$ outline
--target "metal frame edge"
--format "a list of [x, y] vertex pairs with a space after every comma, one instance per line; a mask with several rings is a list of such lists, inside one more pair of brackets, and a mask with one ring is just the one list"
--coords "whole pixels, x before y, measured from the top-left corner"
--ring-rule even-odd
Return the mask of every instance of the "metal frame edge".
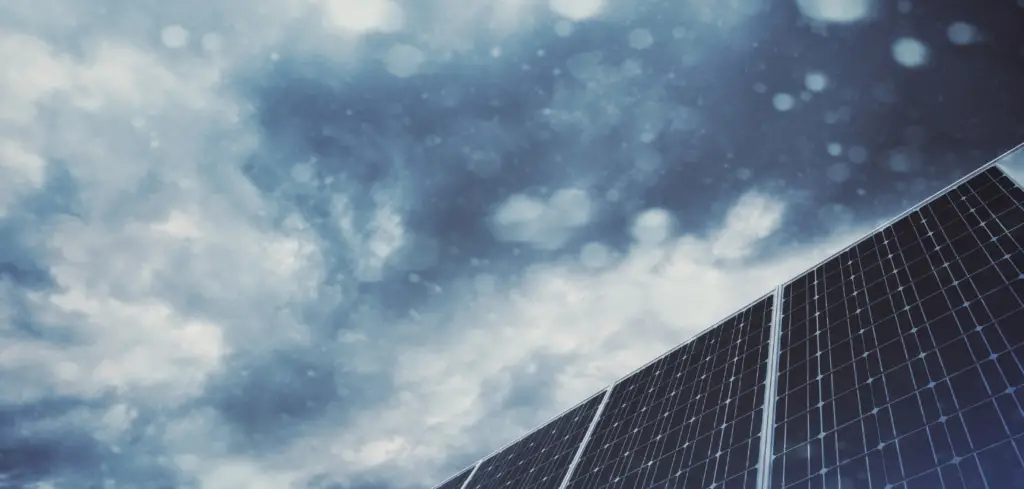
[[778, 367], [781, 354], [781, 347], [783, 299], [784, 285], [778, 285], [774, 291], [771, 327], [769, 339], [769, 352], [765, 383], [764, 408], [762, 415], [762, 428], [760, 436], [760, 449], [756, 485], [756, 489], [768, 489], [771, 481], [771, 470], [774, 446], [774, 427], [777, 392]]
[[464, 489], [468, 488], [470, 483], [480, 466], [482, 461], [477, 461], [469, 475], [462, 485], [461, 484], [460, 489]]
[[572, 460], [562, 481], [557, 489], [565, 489], [568, 485], [575, 471], [575, 469], [593, 433], [607, 403], [610, 398], [614, 385], [606, 388], [604, 392], [604, 396], [596, 411], [590, 425], [587, 430]]

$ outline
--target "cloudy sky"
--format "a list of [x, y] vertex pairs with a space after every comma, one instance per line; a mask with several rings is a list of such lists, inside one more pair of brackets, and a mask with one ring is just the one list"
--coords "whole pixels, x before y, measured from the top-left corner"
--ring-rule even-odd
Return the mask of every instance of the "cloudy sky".
[[399, 489], [431, 486], [740, 307], [952, 180], [1024, 140], [1024, 33], [1018, 32], [1024, 1], [820, 0], [181, 0], [8, 0], [0, 2], [0, 318], [0, 488]]

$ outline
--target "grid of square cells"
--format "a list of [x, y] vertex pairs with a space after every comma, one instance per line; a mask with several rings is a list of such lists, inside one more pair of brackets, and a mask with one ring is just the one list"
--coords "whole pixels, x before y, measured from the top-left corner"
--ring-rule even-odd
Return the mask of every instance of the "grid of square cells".
[[783, 293], [781, 350], [770, 483], [773, 489], [1007, 489], [1024, 487], [1024, 418], [1021, 407], [1024, 403], [1024, 250], [1024, 192], [996, 167], [973, 177], [786, 286]]
[[577, 406], [516, 442], [483, 461], [477, 471], [470, 480], [467, 489], [558, 489], [595, 415], [603, 396], [603, 392]]
[[616, 384], [568, 484], [571, 489], [706, 488], [753, 489], [756, 477], [772, 310], [772, 297], [767, 297]]

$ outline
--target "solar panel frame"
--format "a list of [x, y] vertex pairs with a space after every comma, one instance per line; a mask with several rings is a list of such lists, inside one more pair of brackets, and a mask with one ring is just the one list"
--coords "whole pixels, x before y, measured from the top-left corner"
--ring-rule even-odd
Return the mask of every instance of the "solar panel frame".
[[576, 467], [588, 443], [610, 397], [614, 386], [610, 386], [604, 390], [604, 396], [591, 421], [586, 433], [577, 450], [561, 482], [557, 489], [563, 489], [567, 486]]
[[[925, 422], [923, 429], [907, 431], [907, 427], [898, 428], [896, 418], [903, 412], [897, 409], [896, 403], [902, 403], [906, 398], [895, 398], [885, 377], [902, 368], [902, 366], [907, 366], [907, 375], [923, 375], [911, 371], [911, 362], [917, 361], [917, 357], [911, 355], [904, 339], [919, 328], [923, 331], [937, 319], [927, 317], [929, 314], [948, 315], [951, 316], [961, 307], [958, 302], [951, 302], [947, 293], [951, 288], [956, 294], [960, 294], [960, 287], [957, 286], [957, 279], [967, 282], [972, 292], [977, 296], [973, 298], [963, 296], [963, 307], [967, 307], [969, 303], [981, 303], [989, 320], [983, 319], [979, 322], [972, 307], [969, 313], [978, 332], [988, 327], [990, 333], [1002, 338], [1005, 334], [1002, 328], [1008, 327], [1005, 322], [1006, 316], [998, 316], [989, 312], [989, 307], [983, 301], [998, 291], [1007, 290], [1015, 296], [1018, 304], [1020, 306], [1023, 300], [1020, 291], [1013, 291], [1021, 286], [1015, 273], [1020, 273], [1020, 278], [1024, 278], [1024, 266], [1016, 262], [1007, 265], [1004, 260], [1010, 260], [1011, 256], [1021, 256], [1021, 245], [1024, 245], [1024, 220], [1022, 213], [1024, 199], [1019, 195], [1015, 201], [1008, 195], [1014, 190], [1019, 194], [1024, 194], [1024, 186], [1015, 180], [1012, 173], [1004, 168], [1000, 162], [1024, 148], [1023, 143], [965, 176], [908, 210], [875, 229], [855, 242], [782, 285], [778, 296], [780, 314], [784, 314], [791, 309], [789, 294], [801, 294], [810, 297], [811, 294], [817, 294], [816, 298], [807, 299], [807, 307], [816, 309], [819, 312], [812, 314], [810, 308], [794, 321], [799, 326], [806, 322], [809, 328], [815, 328], [812, 323], [820, 324], [820, 320], [815, 317], [817, 314], [826, 314], [822, 317], [829, 327], [834, 326], [830, 323], [831, 317], [827, 317], [834, 303], [836, 306], [857, 307], [857, 315], [863, 310], [870, 317], [866, 320], [859, 320], [864, 328], [873, 329], [877, 326], [884, 325], [889, 316], [884, 315], [884, 312], [890, 309], [884, 309], [883, 314], [879, 315], [873, 309], [877, 303], [870, 298], [872, 295], [880, 302], [904, 300], [908, 306], [923, 307], [923, 301], [938, 297], [947, 304], [947, 309], [941, 307], [923, 308], [921, 319], [909, 318], [909, 323], [916, 327], [904, 333], [897, 333], [895, 341], [881, 338], [874, 340], [874, 344], [865, 343], [862, 348], [864, 358], [874, 357], [878, 364], [873, 373], [869, 363], [867, 382], [857, 379], [859, 376], [854, 373], [853, 392], [858, 392], [858, 388], [878, 391], [880, 388], [887, 400], [878, 405], [878, 393], [873, 396], [876, 398], [873, 402], [869, 394], [867, 402], [873, 403], [874, 409], [871, 413], [878, 413], [880, 405], [893, 426], [888, 428], [878, 425], [881, 433], [873, 436], [881, 436], [882, 443], [877, 448], [865, 445], [865, 454], [849, 460], [859, 462], [859, 458], [865, 458], [864, 472], [869, 479], [881, 477], [889, 480], [887, 486], [884, 481], [873, 480], [872, 489], [881, 489], [884, 484], [885, 489], [909, 489], [909, 488], [934, 487], [937, 488], [952, 486], [943, 486], [948, 474], [954, 472], [957, 482], [968, 484], [967, 487], [988, 487], [993, 489], [998, 487], [1005, 487], [1009, 480], [1017, 480], [1024, 475], [1024, 471], [1004, 480], [993, 479], [998, 470], [991, 467], [987, 471], [981, 469], [986, 459], [981, 456], [984, 453], [999, 446], [1007, 445], [1001, 449], [1011, 454], [1016, 453], [1016, 466], [1022, 466], [1021, 454], [1024, 454], [1024, 413], [1018, 413], [1010, 410], [1022, 419], [1015, 419], [1014, 422], [1018, 424], [1011, 427], [1002, 406], [997, 406], [997, 400], [1010, 395], [997, 390], [989, 392], [991, 389], [989, 384], [994, 381], [982, 373], [982, 365], [988, 362], [991, 363], [1000, 355], [1011, 352], [991, 353], [991, 358], [969, 360], [968, 369], [977, 369], [981, 384], [985, 386], [980, 404], [967, 404], [965, 408], [959, 400], [961, 389], [948, 393], [958, 407], [953, 415], [959, 417], [976, 408], [990, 404], [993, 415], [982, 419], [1003, 419], [1003, 422], [996, 423], [1003, 427], [1005, 435], [1010, 437], [1003, 441], [998, 441], [995, 445], [983, 445], [963, 454], [967, 463], [962, 470], [955, 461], [951, 469], [948, 462], [942, 462], [942, 459], [937, 456], [916, 460], [915, 457], [920, 457], [922, 449], [903, 449], [905, 441], [908, 445], [915, 441], [922, 443], [933, 444], [934, 437], [930, 431], [932, 424]], [[799, 484], [799, 487], [819, 487], [820, 484], [831, 487], [829, 484], [846, 484], [838, 479], [839, 473], [827, 466], [824, 460], [816, 462], [821, 466], [821, 477], [815, 477], [818, 473], [814, 464], [809, 464], [811, 479], [794, 481], [780, 471], [776, 472], [770, 463], [761, 467], [768, 475], [762, 489], [770, 487], [782, 487], [786, 480], [790, 480], [788, 484]], [[947, 272], [951, 285], [942, 286], [941, 281], [937, 282], [935, 291], [926, 297], [919, 295], [915, 287], [908, 287], [913, 298], [904, 299], [903, 285], [898, 276], [890, 280], [889, 274], [868, 277], [868, 273], [875, 269], [884, 270], [883, 266], [896, 270], [893, 273], [908, 270], [904, 273], [908, 277], [906, 284], [916, 286], [920, 280], [937, 270], [951, 270]], [[980, 292], [974, 288], [973, 281], [968, 281], [974, 277], [973, 274], [988, 270], [994, 274], [996, 272], [990, 270], [998, 267], [1015, 267], [1016, 272], [1000, 272], [1003, 280], [990, 291]], [[835, 288], [829, 288], [828, 284], [830, 280], [835, 281], [834, 275], [840, 275], [838, 289], [851, 288], [859, 293], [863, 291], [865, 303], [861, 304], [858, 297], [847, 295], [837, 303], [835, 298], [830, 300], [826, 298], [820, 300], [824, 287], [829, 294]], [[847, 258], [839, 259], [850, 253], [851, 263], [856, 261], [858, 267], [863, 267], [859, 272], [861, 274], [861, 284], [846, 285], [846, 278], [841, 275], [845, 267], [842, 264], [836, 265]], [[837, 437], [840, 428], [838, 419], [833, 422], [835, 426], [827, 429], [823, 425], [822, 430], [834, 430], [832, 434], [824, 431], [819, 436], [824, 436], [822, 447], [832, 448], [832, 443], [837, 443], [836, 448], [840, 451], [836, 454], [840, 459], [843, 449], [841, 447], [842, 441]], [[901, 346], [908, 363], [886, 367], [886, 363], [892, 363], [892, 354], [883, 358], [882, 350], [896, 343]], [[918, 243], [918, 240], [931, 237], [933, 233], [939, 232], [940, 238], [936, 238], [935, 248], [927, 248], [919, 244], [920, 251], [914, 256], [909, 257], [902, 254], [908, 247]], [[961, 371], [952, 372], [942, 367], [941, 373], [935, 374], [933, 371], [930, 375], [936, 377], [929, 386], [949, 382], [952, 385], [952, 378], [960, 376]], [[926, 420], [928, 415], [924, 413], [930, 406], [937, 410], [946, 409], [917, 398], [924, 389], [920, 385], [909, 395], [918, 403]], [[773, 419], [772, 427], [783, 430], [783, 434], [788, 433], [789, 426], [786, 425], [797, 418], [795, 416], [789, 419]], [[1014, 385], [1006, 375], [1010, 375], [1001, 370], [997, 372], [998, 380], [1008, 383], [1011, 388], [1006, 391], [1012, 393], [1012, 387], [1020, 388], [1021, 385]], [[963, 435], [967, 443], [971, 443], [971, 433], [978, 433], [979, 426], [965, 426]], [[809, 363], [815, 359], [811, 355], [799, 353], [793, 364], [798, 366], [802, 363]], [[1009, 210], [1017, 211], [1017, 217], [1010, 219], [1013, 225], [1004, 225], [1003, 216], [1008, 216]], [[962, 224], [953, 224], [959, 222], [943, 219], [943, 216], [952, 212], [964, 222]], [[958, 279], [952, 270], [945, 267], [953, 265], [963, 271], [963, 279]], [[855, 418], [859, 424], [873, 414], [865, 414], [863, 404], [860, 409], [863, 412]], [[956, 250], [972, 239], [977, 248], [965, 251], [964, 249]], [[798, 343], [818, 342], [809, 337], [805, 341], [802, 334], [791, 346], [799, 346]], [[987, 207], [1002, 196], [1006, 196], [999, 205], [1005, 207], [1002, 211], [998, 211], [998, 207]], [[910, 271], [909, 267], [917, 263], [917, 267], [930, 265], [926, 272]], [[929, 457], [938, 451], [937, 445], [929, 445], [925, 451]], [[885, 246], [874, 261], [866, 254], [875, 252], [880, 246]], [[888, 306], [898, 313], [902, 313], [902, 303], [894, 303]], [[1003, 230], [1001, 234], [990, 233], [988, 225], [997, 226]], [[810, 446], [816, 440], [798, 441], [796, 447]], [[856, 362], [862, 352], [854, 350], [852, 356], [846, 359]], [[1005, 409], [1020, 409], [1018, 405], [1024, 401], [1018, 392], [1017, 404]], [[947, 441], [943, 443], [951, 444], [947, 447], [950, 450], [959, 450], [955, 441]], [[974, 329], [967, 329], [958, 339], [967, 338], [967, 335], [976, 333]], [[1008, 313], [1019, 317], [1024, 307], [1019, 307]], [[938, 344], [937, 338], [932, 341], [936, 343], [930, 351], [938, 352], [943, 346]], [[790, 452], [774, 454], [775, 450], [771, 452], [774, 454], [770, 459], [783, 458]], [[887, 447], [885, 429], [890, 429], [891, 444]], [[878, 289], [873, 294], [867, 292], [868, 289], [878, 284], [882, 289]], [[976, 486], [959, 477], [974, 477]], [[971, 259], [971, 254], [977, 252], [969, 264], [977, 269], [975, 272], [965, 264]], [[987, 349], [992, 340], [986, 336], [982, 339]], [[782, 394], [791, 394], [804, 387], [798, 384], [798, 387]], [[808, 415], [816, 409], [823, 409], [821, 403], [817, 407], [811, 406]], [[853, 315], [843, 316], [842, 321], [852, 321]], [[998, 237], [1006, 238], [1002, 245], [996, 244]], [[957, 207], [970, 207], [970, 212], [965, 213]], [[869, 257], [868, 265], [864, 266], [861, 262], [864, 257]], [[780, 344], [779, 356], [781, 363], [784, 353]], [[912, 437], [926, 436], [925, 440], [911, 440]], [[875, 387], [870, 386], [871, 380], [879, 379], [880, 383], [875, 383]], [[926, 350], [921, 350], [920, 359], [925, 359]], [[781, 368], [777, 368], [780, 377], [786, 373]], [[956, 423], [969, 423], [966, 417]], [[1016, 367], [1019, 368], [1022, 360], [1018, 357]], [[808, 277], [815, 276], [815, 281], [811, 284]], [[815, 452], [827, 457], [827, 451]], [[776, 402], [783, 396], [777, 393], [775, 397]], [[858, 394], [862, 404], [865, 402], [862, 394]], [[834, 360], [829, 368], [837, 369]], [[829, 392], [838, 392], [838, 388], [832, 387]], [[838, 417], [839, 407], [832, 408]], [[824, 389], [818, 396], [823, 401]], [[816, 414], [824, 419], [825, 412]], [[945, 423], [946, 415], [942, 415], [941, 422]], [[817, 327], [816, 331], [824, 331], [824, 327]], [[942, 356], [937, 356], [937, 362], [942, 362]], [[797, 281], [805, 280], [807, 283], [797, 284]], [[788, 287], [793, 289], [790, 292], [783, 292]], [[906, 236], [908, 233], [917, 236], [916, 238]], [[1018, 379], [1018, 384], [1024, 384], [1024, 380]], [[893, 284], [899, 286], [894, 293]], [[819, 347], [818, 351], [824, 353], [823, 347]], [[904, 230], [897, 233], [897, 226]], [[982, 193], [985, 192], [988, 195], [988, 201]], [[779, 326], [781, 332], [783, 327], [781, 320]], [[831, 442], [825, 442], [831, 436], [833, 439]], [[881, 476], [878, 475], [879, 469], [884, 472]], [[1014, 362], [1012, 353], [1009, 362]], [[969, 215], [974, 221], [973, 223], [968, 220]], [[969, 348], [973, 351], [976, 348], [972, 345]], [[960, 200], [950, 196], [960, 196]], [[924, 333], [931, 338], [932, 333]], [[956, 460], [961, 460], [959, 452]], [[994, 247], [996, 254], [989, 248]], [[811, 286], [816, 290], [813, 292], [810, 290]], [[990, 352], [996, 352], [995, 346]], [[825, 369], [819, 366], [823, 374]], [[920, 432], [923, 430], [926, 432], [921, 436]], [[796, 416], [803, 416], [799, 411]], [[919, 229], [923, 226], [925, 233]], [[886, 259], [891, 261], [884, 265]], [[920, 384], [916, 378], [913, 382]], [[1003, 305], [1004, 301], [996, 301]], [[895, 459], [899, 463], [891, 463]], [[892, 246], [897, 246], [894, 252]], [[883, 253], [888, 250], [888, 256]], [[852, 300], [853, 306], [848, 305]], [[958, 200], [965, 201], [958, 204]], [[977, 233], [986, 233], [978, 236]], [[926, 348], [923, 345], [917, 348]], [[1005, 246], [1008, 242], [1010, 248]], [[861, 433], [866, 436], [866, 431]], [[991, 238], [991, 242], [985, 240]], [[999, 255], [998, 252], [1005, 254]]]
[[777, 403], [777, 384], [779, 372], [778, 364], [781, 351], [781, 334], [782, 302], [784, 286], [778, 285], [773, 293], [774, 297], [768, 356], [768, 364], [766, 368], [766, 378], [763, 414], [762, 418], [758, 464], [756, 484], [756, 489], [768, 489], [771, 481], [770, 470], [773, 458], [774, 440], [774, 427], [775, 411]]

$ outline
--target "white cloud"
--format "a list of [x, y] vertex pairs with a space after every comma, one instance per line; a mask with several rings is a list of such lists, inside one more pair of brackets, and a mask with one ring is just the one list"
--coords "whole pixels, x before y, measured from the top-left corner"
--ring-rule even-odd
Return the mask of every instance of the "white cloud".
[[649, 49], [654, 43], [654, 38], [648, 29], [635, 29], [628, 35], [628, 42], [631, 48], [639, 50]]
[[385, 57], [384, 62], [387, 70], [396, 77], [402, 78], [406, 78], [417, 73], [425, 59], [423, 52], [414, 46], [406, 44], [398, 44], [389, 49]]
[[402, 217], [386, 199], [380, 199], [368, 222], [360, 223], [350, 201], [343, 195], [337, 195], [333, 198], [332, 213], [336, 218], [339, 232], [347, 245], [357, 259], [354, 268], [355, 277], [362, 282], [375, 282], [381, 279], [388, 266], [407, 243], [407, 238]]
[[588, 194], [583, 190], [572, 188], [565, 188], [555, 192], [546, 200], [523, 194], [514, 194], [506, 200], [496, 209], [492, 218], [492, 228], [497, 238], [505, 241], [526, 243], [541, 249], [556, 249], [562, 246], [576, 230], [588, 224], [594, 216], [594, 206]]
[[323, 5], [325, 12], [325, 22], [342, 30], [356, 34], [362, 34], [376, 32], [393, 32], [402, 28], [404, 23], [404, 12], [399, 4], [390, 0], [324, 0]]
[[550, 8], [555, 13], [570, 20], [576, 21], [580, 21], [596, 17], [602, 13], [606, 7], [605, 0], [550, 0]]
[[738, 259], [745, 258], [755, 250], [758, 242], [778, 230], [782, 220], [785, 204], [778, 199], [758, 192], [750, 192], [742, 196], [736, 204], [727, 214], [724, 224], [715, 237], [712, 244], [712, 252], [717, 257], [725, 259]]
[[0, 77], [0, 96], [5, 102], [0, 108], [0, 122], [4, 123], [4, 132], [12, 130], [7, 124], [23, 124], [33, 121], [37, 112], [36, 104], [55, 91], [71, 83], [71, 77], [65, 60], [55, 55], [47, 44], [41, 40], [27, 35], [12, 33], [2, 33], [0, 37], [0, 56], [12, 65], [21, 67], [17, 70], [6, 70]]
[[181, 25], [175, 24], [164, 27], [161, 31], [161, 40], [164, 45], [165, 46], [172, 49], [177, 49], [185, 47], [189, 41], [190, 33]]
[[[182, 316], [160, 302], [143, 300], [127, 302], [88, 292], [67, 283], [70, 291], [37, 298], [33, 305], [41, 310], [59, 311], [62, 317], [78, 317], [77, 328], [89, 343], [82, 346], [58, 348], [41, 341], [9, 341], [0, 352], [0, 364], [7, 369], [42, 372], [50, 372], [51, 381], [48, 386], [55, 394], [82, 397], [97, 397], [112, 390], [158, 402], [173, 402], [199, 393], [207, 375], [217, 368], [225, 352], [221, 331], [216, 325]], [[8, 391], [22, 402], [30, 401], [25, 392]]]
[[665, 241], [673, 231], [674, 218], [667, 210], [659, 208], [646, 210], [635, 217], [631, 231], [633, 237], [639, 244], [658, 245]]
[[836, 23], [851, 23], [868, 19], [874, 14], [874, 0], [795, 0], [801, 13], [808, 18], [818, 21]]

